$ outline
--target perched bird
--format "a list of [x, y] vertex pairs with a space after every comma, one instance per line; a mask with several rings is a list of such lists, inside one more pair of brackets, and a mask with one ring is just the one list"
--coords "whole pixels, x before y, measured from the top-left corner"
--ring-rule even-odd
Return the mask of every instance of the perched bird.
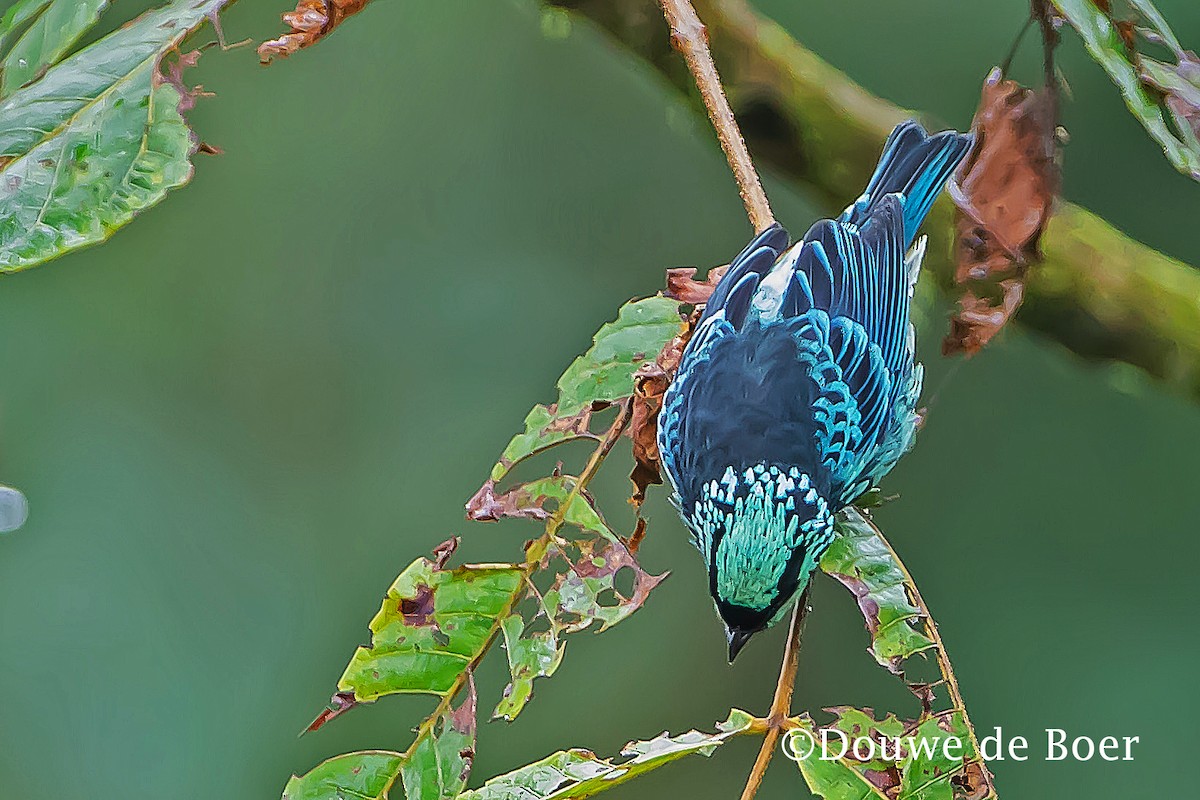
[[834, 536], [834, 515], [881, 479], [913, 444], [923, 369], [915, 362], [910, 303], [926, 240], [915, 242], [917, 231], [947, 179], [972, 146], [973, 138], [950, 130], [930, 136], [914, 121], [895, 128], [865, 192], [835, 220], [820, 220], [794, 246], [778, 223], [759, 234], [733, 261], [708, 300], [664, 399], [659, 421], [659, 446], [673, 492], [672, 498], [706, 563], [710, 592], [727, 630], [730, 663], [752, 635], [780, 619], [802, 589]]

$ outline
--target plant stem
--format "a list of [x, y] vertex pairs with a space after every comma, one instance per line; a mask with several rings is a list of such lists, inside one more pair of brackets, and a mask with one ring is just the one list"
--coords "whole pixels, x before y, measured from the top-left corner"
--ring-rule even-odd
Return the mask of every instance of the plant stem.
[[708, 45], [707, 31], [689, 0], [659, 0], [671, 32], [671, 40], [674, 46], [683, 56], [694, 78], [704, 104], [733, 174], [749, 218], [756, 231], [761, 231], [776, 223], [772, 211], [724, 91]]
[[788, 725], [792, 698], [799, 661], [799, 654], [811, 585], [811, 578], [792, 611], [782, 664], [767, 722], [764, 739], [740, 799], [752, 800], [755, 796], [771, 760], [781, 734]]

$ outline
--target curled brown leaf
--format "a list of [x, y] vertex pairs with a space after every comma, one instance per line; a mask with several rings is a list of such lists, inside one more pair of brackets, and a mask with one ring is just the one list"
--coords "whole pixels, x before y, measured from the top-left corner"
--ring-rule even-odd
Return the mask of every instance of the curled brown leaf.
[[275, 57], [288, 57], [303, 48], [313, 45], [326, 36], [348, 17], [362, 10], [369, 0], [298, 0], [296, 8], [282, 15], [283, 20], [290, 30], [275, 39], [262, 43], [257, 50], [261, 63], [269, 65]]
[[942, 350], [944, 356], [962, 352], [969, 356], [976, 354], [1006, 325], [1019, 307], [1023, 298], [1024, 284], [1022, 280], [1015, 278], [999, 282], [1003, 293], [999, 305], [986, 298], [978, 297], [968, 289], [959, 300], [960, 311], [951, 318], [951, 331], [944, 340]]
[[1032, 90], [1004, 77], [995, 68], [984, 83], [980, 105], [972, 126], [978, 143], [948, 188], [958, 208], [957, 281], [986, 278], [1024, 265], [1038, 256], [1038, 244], [1059, 186], [1055, 139], [1055, 103], [1050, 90]]
[[[963, 352], [971, 356], [999, 332], [1019, 307], [1023, 294], [1023, 279], [1028, 266], [1039, 258], [1039, 243], [1059, 188], [1056, 127], [1057, 103], [1053, 86], [1034, 91], [1006, 78], [997, 67], [987, 77], [972, 127], [977, 141], [974, 149], [947, 188], [958, 209], [956, 220], [956, 279], [959, 284], [985, 282], [981, 291], [967, 290], [960, 300], [960, 312], [952, 318], [951, 332], [943, 344], [943, 354]], [[1000, 278], [1001, 303], [995, 306], [982, 295], [998, 293], [991, 282]]]
[[643, 503], [648, 486], [662, 484], [660, 456], [657, 443], [657, 423], [663, 396], [675, 373], [685, 347], [692, 334], [698, 313], [694, 312], [684, 324], [679, 334], [669, 341], [653, 362], [646, 363], [635, 372], [631, 419], [628, 434], [632, 440], [635, 465], [630, 477], [634, 487], [630, 502], [637, 508]]
[[728, 268], [727, 265], [710, 269], [704, 281], [695, 281], [696, 267], [673, 268], [666, 270], [666, 288], [662, 294], [667, 297], [692, 305], [705, 303]]

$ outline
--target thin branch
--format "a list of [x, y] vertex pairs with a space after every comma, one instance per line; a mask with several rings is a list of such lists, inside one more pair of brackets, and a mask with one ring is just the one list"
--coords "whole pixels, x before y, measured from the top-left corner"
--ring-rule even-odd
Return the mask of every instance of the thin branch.
[[749, 218], [756, 231], [763, 231], [776, 221], [722, 86], [721, 81], [709, 49], [707, 31], [689, 0], [659, 0], [671, 31], [671, 39], [675, 48], [681, 52], [692, 74], [735, 179]]
[[799, 661], [799, 655], [811, 586], [810, 579], [792, 612], [782, 665], [773, 700], [767, 720], [767, 727], [762, 744], [740, 799], [752, 800], [756, 795], [782, 732], [790, 726], [791, 704]]

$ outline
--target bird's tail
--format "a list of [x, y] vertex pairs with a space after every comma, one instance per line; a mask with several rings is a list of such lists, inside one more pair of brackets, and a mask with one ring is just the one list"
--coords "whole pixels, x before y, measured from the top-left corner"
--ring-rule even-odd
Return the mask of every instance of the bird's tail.
[[974, 145], [973, 135], [948, 130], [929, 136], [917, 122], [909, 121], [896, 127], [888, 138], [876, 169], [863, 195], [842, 214], [841, 221], [861, 226], [873, 213], [880, 202], [889, 194], [898, 193], [904, 197], [904, 230], [905, 248], [911, 245], [921, 224], [950, 175]]

